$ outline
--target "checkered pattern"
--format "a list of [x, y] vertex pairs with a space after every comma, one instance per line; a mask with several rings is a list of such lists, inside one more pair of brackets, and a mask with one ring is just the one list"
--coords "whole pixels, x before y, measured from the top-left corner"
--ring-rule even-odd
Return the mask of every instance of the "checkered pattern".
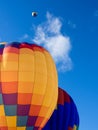
[[41, 47], [34, 44], [22, 43], [14, 42], [12, 43], [4, 43], [0, 44], [0, 65], [1, 69], [0, 74], [0, 130], [41, 130], [46, 123], [47, 121], [50, 117], [55, 107], [57, 99], [58, 94], [58, 90], [57, 85], [58, 85], [57, 78], [57, 74], [55, 65], [50, 55], [46, 50]]
[[79, 115], [75, 104], [70, 95], [67, 94], [67, 92], [60, 88], [59, 87], [58, 95], [58, 99], [57, 106], [53, 113], [51, 117], [45, 126], [42, 130], [78, 130], [79, 126]]

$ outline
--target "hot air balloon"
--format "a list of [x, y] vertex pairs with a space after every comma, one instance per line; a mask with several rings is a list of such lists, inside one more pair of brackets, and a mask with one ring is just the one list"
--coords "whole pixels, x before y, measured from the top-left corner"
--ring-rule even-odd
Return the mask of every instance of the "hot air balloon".
[[32, 12], [32, 16], [35, 17], [39, 14], [36, 12]]
[[79, 115], [75, 104], [72, 99], [70, 95], [67, 94], [67, 92], [60, 88], [59, 87], [58, 98], [57, 106], [53, 113], [51, 117], [43, 129], [44, 130], [78, 130], [79, 124]]
[[58, 85], [56, 68], [53, 60], [48, 51], [38, 45], [26, 43], [13, 42], [11, 43], [1, 43], [0, 46], [0, 65], [1, 69], [0, 74], [0, 130], [41, 130], [46, 123], [50, 117], [56, 105], [58, 93]]

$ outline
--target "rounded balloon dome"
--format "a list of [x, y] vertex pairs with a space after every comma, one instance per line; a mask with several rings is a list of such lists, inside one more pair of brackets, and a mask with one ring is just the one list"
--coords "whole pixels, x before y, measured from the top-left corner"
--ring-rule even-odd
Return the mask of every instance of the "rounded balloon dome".
[[0, 129], [3, 130], [41, 130], [44, 126], [50, 117], [56, 105], [58, 94], [58, 83], [56, 67], [52, 58], [48, 51], [42, 47], [35, 44], [30, 44], [25, 42], [23, 43], [17, 42], [13, 42], [11, 43], [1, 43], [0, 46], [0, 65], [1, 69], [0, 74]]

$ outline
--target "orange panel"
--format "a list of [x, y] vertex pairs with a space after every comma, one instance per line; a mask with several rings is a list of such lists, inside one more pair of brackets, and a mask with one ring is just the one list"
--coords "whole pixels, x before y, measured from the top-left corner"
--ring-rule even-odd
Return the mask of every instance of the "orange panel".
[[18, 104], [31, 104], [31, 102], [32, 94], [26, 94], [28, 93], [22, 94], [23, 93], [18, 93]]
[[44, 119], [44, 117], [38, 117], [36, 121], [35, 126], [40, 126], [41, 123]]
[[40, 125], [41, 128], [43, 128], [49, 119], [45, 118], [44, 119]]
[[9, 53], [4, 53], [3, 55], [3, 59], [7, 61], [18, 61], [18, 56], [20, 55], [13, 53], [11, 53], [7, 54]]
[[20, 81], [18, 84], [18, 92], [21, 93], [32, 93], [33, 91], [33, 84], [35, 83], [31, 82], [24, 82]]
[[2, 71], [1, 74], [1, 81], [4, 82], [11, 82], [19, 80], [18, 79], [18, 75], [17, 71], [12, 72]]
[[19, 53], [19, 49], [18, 48], [7, 46], [9, 47], [4, 48], [4, 52], [2, 53], [17, 53], [18, 54]]
[[1, 130], [1, 127], [6, 127], [7, 126], [6, 117], [4, 116], [0, 116], [0, 130]]
[[41, 108], [41, 106], [35, 105], [31, 105], [30, 108], [29, 115], [32, 116], [38, 116], [38, 114]]
[[2, 59], [2, 55], [0, 55], [0, 63]]
[[2, 93], [16, 93], [17, 92], [18, 82], [2, 82]]
[[8, 127], [0, 127], [0, 130], [8, 130]]
[[17, 127], [8, 127], [8, 130], [17, 130]]
[[37, 47], [33, 47], [34, 51], [39, 51], [43, 52], [45, 50], [43, 48]]

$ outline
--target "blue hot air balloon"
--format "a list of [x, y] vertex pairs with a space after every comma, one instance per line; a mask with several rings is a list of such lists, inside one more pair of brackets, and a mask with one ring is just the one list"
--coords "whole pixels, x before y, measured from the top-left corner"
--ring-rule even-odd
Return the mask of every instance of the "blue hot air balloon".
[[66, 94], [68, 93], [63, 90], [64, 89], [59, 88], [58, 95], [58, 99], [57, 106], [53, 113], [51, 117], [43, 129], [44, 130], [78, 130], [79, 126], [79, 115], [75, 104], [73, 100], [69, 94]]

